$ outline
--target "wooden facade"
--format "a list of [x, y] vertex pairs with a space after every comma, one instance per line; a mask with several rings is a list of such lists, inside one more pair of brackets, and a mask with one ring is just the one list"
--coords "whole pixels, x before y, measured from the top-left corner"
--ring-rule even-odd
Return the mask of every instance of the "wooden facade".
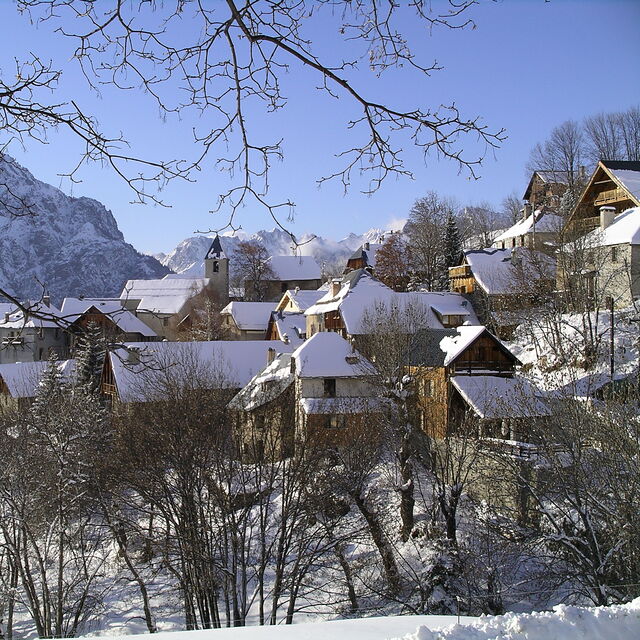
[[583, 236], [601, 225], [600, 207], [611, 207], [615, 214], [621, 213], [629, 208], [640, 206], [640, 200], [626, 188], [624, 184], [616, 177], [615, 170], [640, 171], [640, 162], [628, 162], [600, 161], [586, 186], [582, 192], [567, 222], [565, 233], [570, 237]]

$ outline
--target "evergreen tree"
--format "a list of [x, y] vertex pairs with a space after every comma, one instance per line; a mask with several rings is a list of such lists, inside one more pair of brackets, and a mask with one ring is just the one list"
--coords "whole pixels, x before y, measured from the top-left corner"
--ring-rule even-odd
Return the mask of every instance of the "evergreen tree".
[[440, 263], [440, 275], [437, 288], [442, 291], [449, 290], [449, 284], [448, 269], [461, 263], [463, 254], [461, 241], [457, 223], [453, 213], [449, 212], [447, 218], [442, 240], [442, 253]]
[[83, 333], [79, 336], [76, 352], [76, 358], [75, 387], [80, 388], [90, 393], [95, 393], [98, 389], [106, 352], [106, 342], [101, 329], [96, 323], [91, 322], [87, 326]]

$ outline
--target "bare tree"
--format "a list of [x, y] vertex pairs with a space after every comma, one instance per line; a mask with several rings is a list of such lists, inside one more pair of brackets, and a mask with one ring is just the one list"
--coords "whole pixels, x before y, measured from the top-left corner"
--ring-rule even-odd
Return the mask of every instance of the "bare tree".
[[585, 159], [585, 142], [581, 127], [578, 123], [572, 120], [568, 120], [553, 129], [548, 139], [543, 143], [538, 143], [531, 152], [527, 167], [528, 171], [532, 173], [537, 170], [543, 170], [552, 173], [556, 172], [558, 181], [566, 181], [569, 189], [577, 189], [581, 181], [581, 175], [580, 168]]
[[415, 202], [410, 212], [405, 230], [412, 253], [416, 277], [428, 290], [436, 290], [444, 275], [442, 242], [448, 214], [457, 212], [457, 206], [454, 201], [444, 198], [435, 192], [431, 191]]
[[237, 266], [235, 271], [236, 276], [245, 288], [245, 300], [264, 301], [267, 294], [267, 281], [275, 279], [275, 274], [269, 263], [269, 255], [265, 247], [258, 240], [248, 240], [239, 243], [234, 255]]
[[378, 279], [395, 291], [406, 291], [412, 276], [412, 268], [413, 264], [412, 255], [410, 247], [404, 239], [398, 234], [390, 234], [376, 253], [376, 263], [375, 272]]
[[[317, 79], [321, 89], [331, 96], [350, 100], [360, 112], [348, 125], [359, 138], [342, 152], [343, 165], [324, 179], [337, 178], [347, 188], [353, 171], [363, 171], [371, 177], [367, 191], [375, 191], [389, 175], [411, 175], [401, 158], [401, 142], [392, 135], [395, 130], [409, 131], [413, 145], [451, 159], [475, 177], [482, 158], [462, 152], [468, 134], [478, 135], [485, 148], [496, 147], [503, 138], [503, 131], [492, 131], [477, 118], [464, 117], [454, 103], [434, 109], [417, 108], [405, 109], [379, 102], [362, 92], [351, 79], [353, 70], [365, 66], [379, 75], [404, 66], [422, 77], [441, 68], [437, 65], [419, 62], [398, 24], [408, 14], [422, 26], [461, 29], [474, 24], [464, 16], [474, 1], [453, 2], [436, 11], [422, 1], [407, 6], [359, 1], [339, 4], [340, 37], [345, 43], [362, 44], [362, 51], [326, 62], [313, 52], [313, 43], [306, 38], [306, 24], [319, 13], [337, 10], [333, 1], [281, 3], [264, 1], [240, 4], [232, 0], [210, 7], [197, 2], [182, 2], [175, 6], [138, 2], [88, 6], [78, 0], [20, 0], [19, 7], [60, 26], [61, 33], [78, 43], [74, 56], [90, 86], [96, 87], [105, 82], [126, 90], [139, 86], [154, 99], [162, 114], [206, 112], [216, 119], [211, 127], [194, 133], [199, 152], [185, 168], [187, 172], [201, 168], [211, 149], [229, 149], [216, 161], [219, 168], [240, 177], [238, 184], [219, 196], [219, 206], [229, 205], [231, 225], [237, 210], [252, 199], [267, 207], [279, 225], [278, 210], [292, 206], [290, 201], [271, 203], [267, 200], [269, 165], [283, 154], [280, 140], [264, 141], [262, 133], [252, 128], [249, 113], [253, 102], [275, 112], [288, 104], [281, 86], [281, 75], [294, 65]], [[34, 110], [27, 92], [26, 114], [18, 113], [18, 122], [32, 118]], [[25, 77], [51, 85], [45, 69]], [[79, 134], [83, 134], [87, 119], [77, 114]], [[183, 21], [190, 20], [189, 38], [184, 38]], [[62, 122], [74, 124], [74, 109]], [[102, 151], [106, 141], [91, 143]]]

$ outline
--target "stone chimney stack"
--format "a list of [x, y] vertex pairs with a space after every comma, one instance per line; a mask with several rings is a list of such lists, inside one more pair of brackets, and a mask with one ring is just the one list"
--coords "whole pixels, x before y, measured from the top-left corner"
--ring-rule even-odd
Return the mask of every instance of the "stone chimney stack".
[[531, 203], [527, 202], [524, 204], [523, 213], [523, 220], [526, 219], [532, 215], [533, 211], [533, 206]]
[[51, 303], [50, 295], [48, 294], [44, 294], [42, 300], [43, 304], [47, 307], [50, 307]]
[[271, 364], [274, 360], [276, 356], [276, 351], [273, 347], [269, 347], [267, 353], [267, 364]]
[[340, 290], [341, 286], [341, 282], [339, 279], [335, 279], [331, 281], [330, 289], [332, 297], [333, 297], [337, 296]]
[[364, 245], [364, 249], [365, 251], [369, 251], [370, 249], [370, 244], [369, 242], [365, 242]]
[[603, 230], [611, 225], [616, 215], [616, 208], [609, 206], [603, 206], [599, 208], [600, 216], [600, 228]]

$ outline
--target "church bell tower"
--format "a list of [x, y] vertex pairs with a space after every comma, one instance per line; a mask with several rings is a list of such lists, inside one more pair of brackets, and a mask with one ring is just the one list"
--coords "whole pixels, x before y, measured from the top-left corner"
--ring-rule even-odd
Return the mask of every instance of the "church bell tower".
[[229, 298], [229, 261], [222, 248], [219, 236], [217, 234], [205, 256], [205, 277], [210, 280], [211, 287], [217, 296], [221, 305], [227, 305]]

